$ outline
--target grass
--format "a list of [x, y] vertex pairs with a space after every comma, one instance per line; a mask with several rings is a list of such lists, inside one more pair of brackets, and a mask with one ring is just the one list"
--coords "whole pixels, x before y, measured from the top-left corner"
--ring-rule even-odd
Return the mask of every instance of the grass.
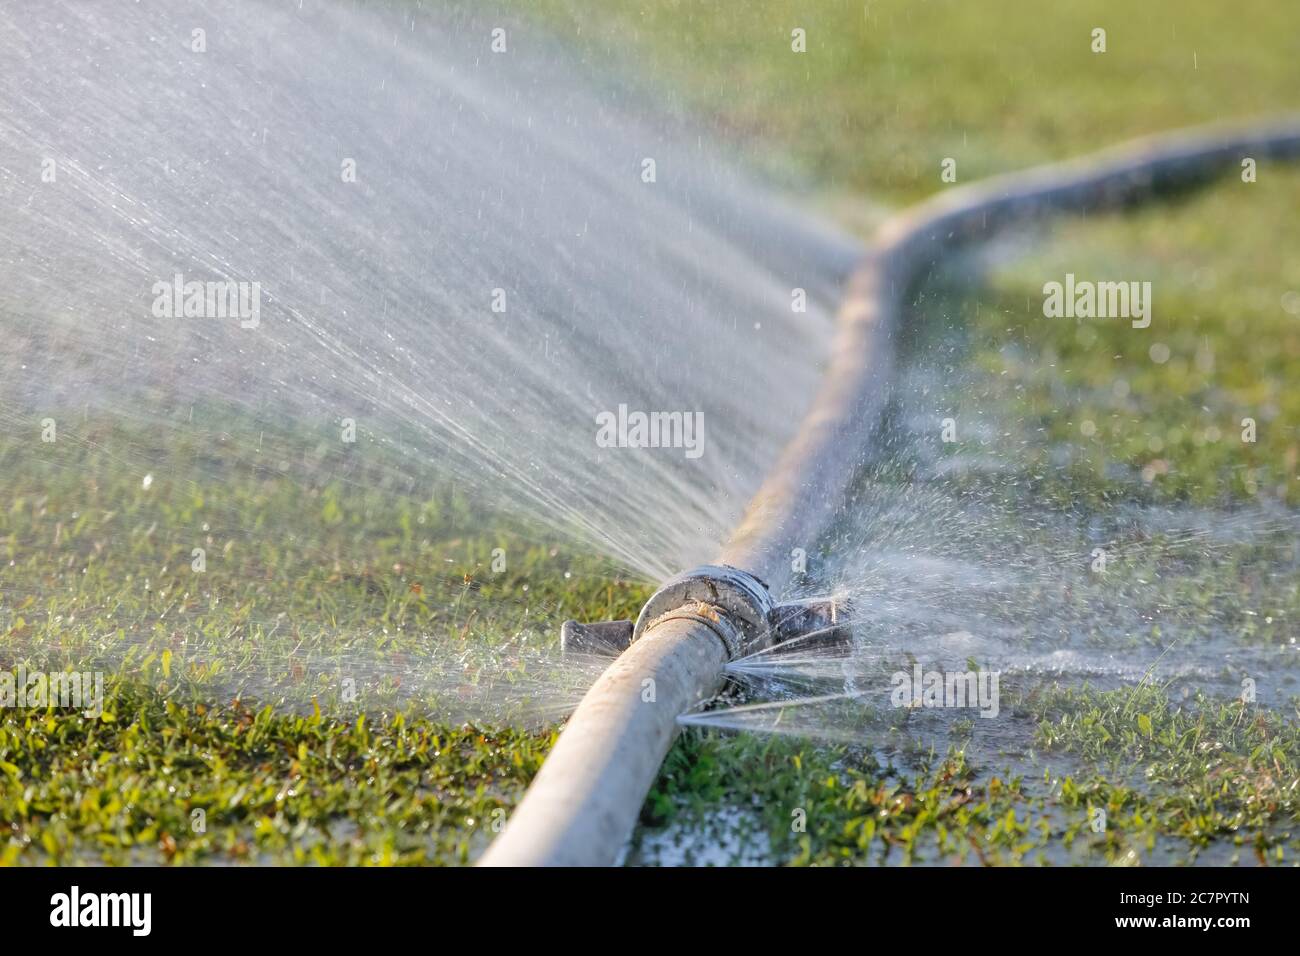
[[642, 818], [649, 824], [673, 823], [686, 841], [707, 828], [719, 804], [752, 808], [756, 821], [746, 838], [761, 841], [771, 857], [797, 865], [850, 865], [900, 863], [982, 864], [1192, 862], [1202, 857], [1217, 863], [1289, 863], [1300, 848], [1296, 823], [1300, 723], [1294, 700], [1285, 713], [1202, 697], [1174, 701], [1166, 687], [1147, 683], [1115, 690], [1043, 687], [1016, 699], [1010, 716], [1050, 768], [1037, 778], [973, 764], [961, 747], [940, 755], [910, 746], [905, 720], [880, 737], [874, 750], [814, 746], [785, 739], [736, 739], [696, 733], [675, 751]]
[[189, 864], [224, 863], [359, 865], [464, 863], [485, 847], [550, 747], [551, 733], [441, 725], [426, 718], [394, 714], [346, 720], [228, 704], [176, 701], [173, 687], [115, 680], [108, 693], [104, 720], [87, 720], [60, 710], [8, 711], [0, 730], [0, 802], [7, 831], [0, 864], [31, 863]]
[[[1155, 499], [1207, 504], [1264, 499], [1300, 505], [1300, 395], [1294, 386], [1300, 359], [1300, 263], [1279, 251], [1300, 246], [1300, 228], [1289, 213], [1300, 201], [1300, 170], [1272, 167], [1266, 181], [1248, 184], [1230, 178], [1200, 197], [1126, 217], [1064, 224], [1059, 235], [1011, 265], [995, 269], [983, 298], [973, 303], [980, 342], [976, 359], [1023, 420], [1044, 431], [1040, 450], [1065, 444], [1074, 455], [1067, 475], [1072, 486], [1099, 493], [1136, 480]], [[1063, 280], [1068, 271], [1082, 278], [1150, 280], [1154, 310], [1150, 329], [1136, 329], [1121, 320], [1050, 320], [1042, 317], [1043, 283]]]
[[[627, 616], [649, 596], [643, 584], [618, 578], [605, 562], [565, 552], [533, 530], [475, 507], [448, 484], [418, 496], [410, 493], [399, 459], [375, 448], [361, 454], [268, 429], [218, 408], [226, 455], [208, 462], [200, 456], [220, 440], [201, 431], [167, 430], [164, 445], [136, 426], [63, 414], [56, 442], [41, 443], [39, 425], [0, 440], [6, 499], [0, 518], [0, 661], [8, 669], [107, 671], [104, 715], [91, 720], [69, 707], [0, 708], [0, 818], [7, 828], [0, 862], [462, 863], [483, 848], [550, 748], [553, 721], [590, 683], [592, 670], [549, 663], [563, 616]], [[194, 570], [193, 547], [207, 549], [205, 570]], [[504, 548], [506, 567], [494, 572], [492, 550]], [[194, 830], [194, 811], [205, 813], [204, 831]]]
[[[1233, 5], [1171, 0], [1137, 5], [1091, 0], [1045, 8], [1022, 0], [994, 0], [978, 4], [949, 0], [831, 0], [815, 3], [755, 0], [739, 11], [732, 6], [676, 0], [606, 0], [597, 11], [571, 0], [529, 1], [527, 10], [544, 12], [544, 23], [588, 47], [590, 60], [633, 61], [658, 102], [701, 117], [729, 134], [748, 154], [780, 157], [774, 166], [793, 164], [798, 179], [820, 190], [895, 202], [912, 201], [940, 188], [940, 163], [945, 156], [956, 159], [959, 182], [1076, 155], [1139, 134], [1213, 120], [1295, 109], [1300, 67], [1280, 38], [1293, 35], [1300, 19], [1292, 8], [1262, 0]], [[1107, 52], [1092, 53], [1092, 29], [1107, 29]], [[807, 53], [791, 52], [791, 30], [806, 30]]]
[[[469, 499], [451, 483], [421, 485], [400, 460], [347, 454], [324, 437], [200, 408], [199, 427], [146, 430], [64, 409], [54, 445], [28, 419], [0, 421], [0, 665], [107, 669], [106, 717], [91, 720], [62, 708], [0, 709], [0, 863], [464, 863], [480, 851], [546, 755], [561, 711], [590, 675], [545, 664], [560, 619], [631, 616], [647, 587]], [[1130, 136], [1200, 121], [1294, 108], [1300, 64], [1286, 47], [1297, 17], [1285, 4], [1068, 4], [922, 2], [705, 4], [609, 0], [598, 7], [544, 0], [527, 13], [584, 48], [598, 75], [606, 62], [637, 63], [651, 104], [701, 117], [742, 154], [853, 226], [863, 202], [904, 204], [940, 189], [939, 161], [956, 158], [959, 182], [1088, 151]], [[1229, 182], [1199, 197], [1126, 217], [1063, 225], [1050, 240], [1009, 247], [973, 278], [967, 264], [922, 289], [916, 361], [953, 370], [958, 420], [988, 424], [1010, 475], [955, 478], [959, 491], [1008, 480], [1059, 512], [1099, 513], [1124, 501], [1235, 509], [1249, 502], [1296, 507], [1300, 320], [1295, 313], [1298, 174], [1264, 166], [1257, 184]], [[939, 736], [895, 713], [869, 750], [774, 738], [689, 732], [674, 749], [645, 807], [633, 857], [650, 862], [675, 858], [668, 844], [745, 842], [762, 860], [817, 865], [881, 862], [1293, 862], [1299, 741], [1294, 701], [1265, 706], [1149, 683], [1115, 688], [1019, 687], [997, 743], [958, 719]], [[1174, 600], [1203, 610], [1244, 647], [1294, 642], [1296, 602], [1257, 616], [1257, 564], [1238, 553], [1195, 569], [1143, 568], [1184, 582]], [[1153, 281], [1156, 313], [1151, 329], [1042, 319], [1042, 284], [1065, 274]], [[1089, 52], [1092, 27], [1108, 29], [1108, 52]], [[807, 29], [808, 53], [790, 52], [792, 27]], [[1239, 441], [1242, 417], [1257, 419], [1257, 442]], [[505, 571], [491, 570], [496, 547], [509, 556]]]

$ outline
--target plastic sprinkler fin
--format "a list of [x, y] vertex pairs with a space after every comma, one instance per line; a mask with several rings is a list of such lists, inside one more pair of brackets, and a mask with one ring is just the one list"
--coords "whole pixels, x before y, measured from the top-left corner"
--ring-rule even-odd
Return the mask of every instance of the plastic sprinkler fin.
[[563, 622], [561, 630], [561, 649], [563, 654], [594, 654], [604, 656], [618, 656], [631, 645], [633, 633], [633, 622], [629, 620], [620, 620], [585, 623], [573, 620]]

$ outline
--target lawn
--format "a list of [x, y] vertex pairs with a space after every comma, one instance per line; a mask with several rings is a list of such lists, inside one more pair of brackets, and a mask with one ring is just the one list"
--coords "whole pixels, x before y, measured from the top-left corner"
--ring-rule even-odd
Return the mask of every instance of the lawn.
[[[105, 669], [104, 715], [90, 720], [61, 708], [0, 709], [0, 862], [465, 863], [482, 851], [541, 763], [563, 716], [601, 666], [555, 656], [560, 621], [632, 616], [653, 587], [511, 518], [480, 507], [450, 480], [414, 490], [378, 451], [357, 457], [297, 423], [251, 421], [226, 408], [200, 408], [200, 428], [145, 427], [109, 413], [57, 408], [58, 441], [42, 443], [39, 417], [0, 407], [0, 663], [12, 669]], [[1129, 508], [1267, 509], [1286, 531], [1300, 501], [1300, 258], [1300, 172], [1264, 165], [1255, 184], [1230, 180], [1176, 203], [1006, 239], [945, 268], [917, 292], [903, 364], [952, 384], [900, 397], [906, 442], [870, 480], [975, 501], [1005, 489], [1082, 525]], [[646, 111], [687, 115], [716, 134], [746, 164], [819, 212], [865, 232], [882, 210], [940, 191], [940, 162], [956, 158], [959, 183], [1092, 150], [1138, 133], [1293, 108], [1300, 64], [1289, 45], [1300, 17], [1283, 3], [1069, 4], [919, 2], [707, 4], [610, 0], [596, 6], [545, 0], [527, 5], [530, 27], [567, 37], [596, 77], [626, 69]], [[999, 729], [903, 711], [863, 716], [870, 736], [858, 743], [690, 730], [673, 750], [644, 809], [630, 859], [836, 864], [846, 862], [1294, 862], [1300, 725], [1291, 670], [1280, 668], [1268, 703], [1243, 703], [1228, 692], [1238, 673], [1207, 690], [1157, 679], [1101, 685], [1012, 680]], [[1297, 642], [1300, 595], [1267, 571], [1295, 565], [1282, 539], [1127, 567], [1223, 647], [1284, 650]], [[1153, 282], [1152, 327], [1043, 318], [1042, 285], [1066, 274]], [[922, 467], [964, 449], [939, 446], [928, 428], [951, 414], [996, 470]], [[1101, 629], [1095, 640], [1118, 650], [1163, 646], [1158, 627]], [[791, 29], [806, 29], [807, 53], [791, 52]], [[1091, 52], [1091, 30], [1107, 29], [1107, 52]]]
[[[105, 671], [103, 714], [91, 719], [64, 707], [0, 708], [0, 817], [8, 830], [0, 861], [462, 863], [483, 848], [538, 767], [553, 737], [553, 721], [575, 703], [602, 665], [558, 658], [558, 623], [568, 616], [627, 616], [649, 595], [644, 585], [619, 577], [606, 562], [567, 553], [535, 531], [473, 507], [450, 483], [414, 498], [381, 448], [350, 456], [347, 448], [272, 430], [217, 408], [222, 433], [150, 432], [118, 421], [69, 415], [55, 442], [41, 442], [38, 422], [26, 436], [9, 431], [0, 442], [6, 497], [0, 516], [0, 657], [12, 671]], [[227, 456], [204, 458], [205, 450], [224, 442]]]
[[[941, 160], [954, 157], [960, 182], [1084, 153], [1138, 135], [1197, 123], [1295, 110], [1300, 66], [1282, 38], [1293, 35], [1300, 19], [1294, 8], [1262, 0], [1226, 5], [1200, 0], [1128, 4], [1095, 0], [1048, 7], [1023, 0], [994, 0], [977, 4], [948, 0], [830, 0], [812, 3], [755, 0], [742, 6], [674, 0], [607, 0], [596, 10], [570, 0], [532, 0], [515, 6], [543, 13], [542, 23], [572, 38], [596, 74], [605, 62], [628, 63], [662, 110], [692, 114], [729, 135], [743, 154], [850, 209], [865, 199], [899, 205], [939, 190]], [[1106, 52], [1092, 52], [1092, 30], [1106, 29]], [[805, 30], [806, 53], [792, 52], [793, 29]]]

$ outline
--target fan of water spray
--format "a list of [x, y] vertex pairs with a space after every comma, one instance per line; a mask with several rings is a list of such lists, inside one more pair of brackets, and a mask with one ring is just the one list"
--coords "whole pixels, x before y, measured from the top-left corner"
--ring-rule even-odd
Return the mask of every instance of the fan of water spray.
[[[216, 2], [196, 3], [23, 3], [0, 10], [0, 203], [0, 314], [5, 340], [0, 378], [0, 425], [14, 455], [53, 454], [39, 439], [46, 421], [88, 456], [197, 496], [248, 475], [322, 492], [332, 481], [418, 499], [436, 485], [651, 581], [710, 557], [803, 413], [829, 346], [828, 304], [858, 252], [854, 243], [804, 223], [749, 187], [692, 131], [614, 79], [611, 68], [576, 63], [529, 21], [489, 20], [464, 7], [431, 13], [409, 4]], [[290, 655], [310, 631], [322, 661], [333, 660], [343, 639], [319, 609], [275, 608], [288, 616], [268, 646]], [[229, 507], [207, 505], [200, 518], [254, 548], [277, 533]], [[108, 439], [88, 423], [130, 423], [134, 440]], [[528, 626], [554, 629], [562, 612], [532, 609]], [[347, 554], [308, 556], [345, 574]], [[210, 639], [181, 624], [182, 641]]]
[[[487, 494], [654, 577], [708, 556], [804, 409], [827, 345], [825, 302], [855, 249], [783, 218], [670, 123], [633, 125], [622, 114], [622, 90], [588, 91], [565, 79], [557, 50], [528, 25], [507, 26], [508, 47], [494, 54], [492, 25], [468, 17], [324, 4], [137, 4], [113, 13], [82, 5], [43, 4], [7, 13], [5, 107], [2, 147], [6, 216], [6, 401], [13, 412], [87, 402], [155, 420], [166, 429], [204, 403], [231, 402], [270, 418], [356, 424], [357, 432], [399, 449], [414, 480], [432, 465], [447, 468]], [[693, 415], [673, 448], [644, 453], [603, 444], [637, 444], [636, 422], [600, 437], [597, 415], [622, 423], [639, 411]], [[193, 285], [235, 282], [229, 316]], [[807, 312], [791, 306], [794, 289], [812, 294]]]

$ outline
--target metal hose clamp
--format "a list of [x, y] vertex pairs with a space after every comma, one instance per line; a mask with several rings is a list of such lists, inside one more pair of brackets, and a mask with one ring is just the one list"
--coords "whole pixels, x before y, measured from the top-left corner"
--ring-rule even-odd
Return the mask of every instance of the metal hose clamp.
[[[633, 631], [632, 640], [637, 640], [654, 625], [674, 612], [690, 614], [710, 626], [727, 645], [729, 659], [733, 660], [769, 646], [772, 642], [771, 623], [775, 606], [766, 585], [752, 574], [725, 565], [705, 565], [683, 573], [669, 580], [649, 599], [640, 612]], [[701, 613], [699, 605], [714, 609], [713, 613]], [[720, 626], [721, 619], [730, 623], [729, 627]]]

